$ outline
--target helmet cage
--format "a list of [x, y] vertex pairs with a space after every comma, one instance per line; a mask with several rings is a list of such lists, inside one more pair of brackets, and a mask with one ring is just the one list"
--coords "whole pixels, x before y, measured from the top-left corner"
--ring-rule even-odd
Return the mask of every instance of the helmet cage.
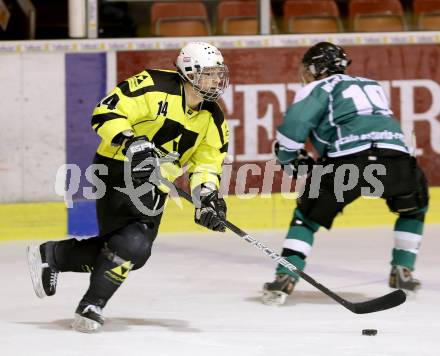
[[201, 67], [197, 65], [194, 66], [195, 70], [192, 74], [188, 74], [188, 80], [192, 83], [194, 92], [200, 97], [208, 101], [215, 101], [219, 99], [223, 94], [225, 90], [229, 84], [229, 71], [226, 65], [222, 64], [217, 66], [207, 67]]

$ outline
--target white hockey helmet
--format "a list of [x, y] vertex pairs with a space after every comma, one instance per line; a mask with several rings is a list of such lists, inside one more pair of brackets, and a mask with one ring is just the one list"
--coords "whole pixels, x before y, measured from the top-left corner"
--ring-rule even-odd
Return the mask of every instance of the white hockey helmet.
[[181, 49], [176, 61], [176, 65], [179, 73], [182, 79], [191, 83], [196, 94], [205, 100], [210, 101], [215, 101], [223, 94], [229, 83], [229, 74], [228, 69], [224, 62], [221, 52], [214, 46], [205, 42], [190, 42]]

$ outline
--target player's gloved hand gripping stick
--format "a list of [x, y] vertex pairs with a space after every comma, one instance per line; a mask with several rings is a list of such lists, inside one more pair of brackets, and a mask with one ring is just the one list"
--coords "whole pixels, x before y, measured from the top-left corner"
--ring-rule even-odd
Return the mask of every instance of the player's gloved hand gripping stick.
[[138, 137], [133, 137], [128, 139], [123, 150], [123, 154], [127, 154], [127, 151], [130, 151], [131, 174], [134, 182], [141, 185], [144, 181], [148, 181], [151, 175], [159, 164], [159, 154], [156, 149], [154, 143], [150, 142], [145, 136], [140, 136]]
[[223, 198], [219, 197], [218, 192], [215, 188], [210, 187], [206, 184], [203, 184], [193, 190], [192, 200], [195, 206], [195, 214], [194, 219], [196, 223], [214, 231], [224, 232], [226, 228], [225, 222], [227, 209], [226, 204]]
[[273, 153], [281, 167], [288, 175], [292, 176], [296, 179], [302, 176], [307, 176], [312, 170], [316, 162], [313, 158], [305, 149], [301, 149], [292, 151], [286, 151], [280, 148], [279, 142], [275, 141], [272, 148]]

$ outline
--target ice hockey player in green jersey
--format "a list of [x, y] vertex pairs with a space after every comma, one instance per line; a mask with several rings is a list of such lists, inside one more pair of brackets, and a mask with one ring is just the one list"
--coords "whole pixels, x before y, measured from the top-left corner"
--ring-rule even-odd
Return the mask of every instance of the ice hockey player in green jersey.
[[[426, 179], [415, 158], [411, 156], [398, 122], [393, 116], [384, 90], [375, 80], [344, 74], [351, 61], [342, 47], [326, 42], [320, 42], [307, 50], [302, 60], [300, 74], [304, 87], [296, 93], [295, 101], [287, 110], [282, 124], [278, 127], [274, 150], [278, 163], [295, 177], [302, 175], [305, 179], [304, 190], [297, 200], [297, 205], [282, 250], [282, 255], [301, 270], [305, 267], [307, 258], [313, 246], [314, 234], [321, 226], [330, 229], [334, 219], [346, 206], [362, 195], [373, 195], [385, 199], [390, 210], [398, 215], [394, 228], [394, 242], [389, 280], [389, 287], [415, 291], [420, 287], [420, 282], [412, 276], [417, 254], [422, 237], [424, 221], [429, 199]], [[298, 276], [278, 264], [274, 281], [263, 285], [263, 303], [268, 304], [282, 305], [298, 281]], [[316, 162], [305, 149], [305, 143], [308, 138], [320, 156]]]

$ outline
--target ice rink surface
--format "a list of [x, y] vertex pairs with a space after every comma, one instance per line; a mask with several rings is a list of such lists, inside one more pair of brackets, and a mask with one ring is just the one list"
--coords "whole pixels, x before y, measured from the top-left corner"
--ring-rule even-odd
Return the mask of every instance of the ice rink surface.
[[[353, 314], [305, 282], [301, 282], [283, 307], [266, 306], [260, 303], [262, 283], [273, 279], [274, 263], [261, 252], [232, 234], [223, 235], [218, 233], [158, 235], [151, 258], [145, 267], [132, 273], [105, 309], [106, 324], [98, 335], [81, 334], [70, 330], [70, 323], [77, 304], [88, 285], [88, 274], [65, 273], [60, 275], [57, 294], [51, 298], [38, 299], [33, 291], [25, 262], [25, 242], [0, 243], [0, 264], [2, 275], [2, 292], [0, 298], [0, 356], [38, 355], [133, 356], [153, 355], [158, 356], [246, 356], [251, 355], [334, 356], [403, 356], [440, 355], [440, 225], [427, 226], [415, 274], [424, 284], [418, 294], [399, 307], [386, 311], [364, 315]], [[387, 285], [390, 255], [393, 242], [391, 229], [380, 228], [346, 229], [319, 232], [316, 237], [315, 245], [306, 270], [311, 276], [351, 301], [359, 301], [377, 297], [390, 291]], [[279, 251], [285, 231], [267, 231], [252, 234], [258, 239]], [[361, 336], [361, 330], [368, 328], [378, 329], [378, 336]]]

